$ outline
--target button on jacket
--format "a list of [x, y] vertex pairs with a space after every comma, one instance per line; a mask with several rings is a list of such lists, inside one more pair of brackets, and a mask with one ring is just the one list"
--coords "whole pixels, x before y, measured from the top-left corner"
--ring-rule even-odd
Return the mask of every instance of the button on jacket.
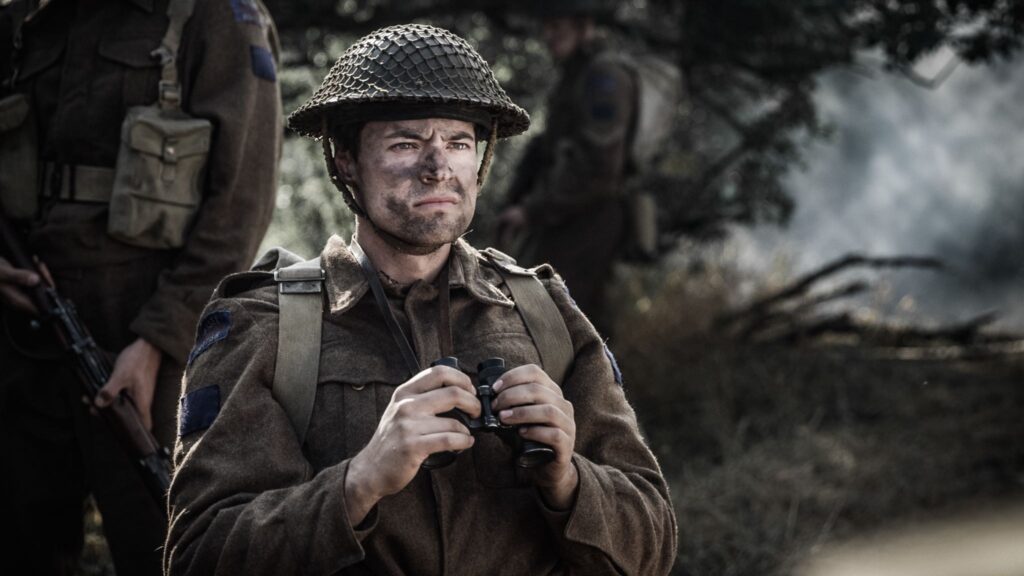
[[[203, 315], [217, 320], [214, 331], [202, 329], [185, 378], [184, 402], [209, 418], [199, 428], [183, 413], [175, 457], [178, 466], [170, 494], [172, 519], [164, 564], [169, 573], [324, 574], [663, 574], [669, 571], [675, 556], [676, 528], [666, 483], [651, 452], [640, 437], [635, 418], [600, 337], [573, 303], [560, 280], [546, 266], [537, 272], [567, 323], [575, 356], [561, 389], [574, 408], [577, 431], [574, 462], [579, 472], [578, 496], [571, 511], [548, 510], [523, 471], [515, 469], [512, 452], [497, 438], [484, 434], [448, 468], [420, 472], [404, 490], [380, 501], [364, 522], [354, 530], [346, 516], [344, 481], [350, 459], [369, 441], [396, 387], [411, 377], [354, 257], [340, 238], [332, 237], [322, 254], [326, 291], [321, 357], [315, 403], [305, 442], [301, 447], [283, 408], [271, 395], [278, 334], [277, 289], [267, 274], [247, 273], [225, 281]], [[539, 362], [538, 353], [499, 274], [482, 255], [460, 239], [453, 247], [449, 283], [455, 354], [466, 368], [490, 357], [504, 357], [509, 367]], [[438, 358], [439, 291], [435, 285], [420, 281], [390, 295], [422, 366]], [[247, 282], [257, 286], [232, 294]]]

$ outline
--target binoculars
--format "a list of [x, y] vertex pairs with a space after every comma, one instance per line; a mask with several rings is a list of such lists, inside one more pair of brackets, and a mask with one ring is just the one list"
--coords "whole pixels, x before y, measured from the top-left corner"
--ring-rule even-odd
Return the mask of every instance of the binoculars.
[[[438, 416], [456, 419], [466, 426], [474, 436], [485, 433], [495, 434], [517, 454], [515, 464], [522, 468], [535, 468], [551, 462], [555, 456], [554, 450], [545, 444], [523, 439], [518, 432], [518, 426], [502, 424], [492, 410], [491, 403], [494, 396], [493, 385], [506, 371], [504, 359], [499, 358], [491, 358], [480, 363], [474, 384], [481, 407], [481, 415], [477, 418], [471, 418], [461, 410], [455, 408]], [[451, 451], [432, 453], [422, 464], [423, 469], [436, 469], [452, 464], [458, 453]], [[453, 357], [444, 357], [432, 363], [431, 366], [442, 365], [460, 370], [458, 360]]]

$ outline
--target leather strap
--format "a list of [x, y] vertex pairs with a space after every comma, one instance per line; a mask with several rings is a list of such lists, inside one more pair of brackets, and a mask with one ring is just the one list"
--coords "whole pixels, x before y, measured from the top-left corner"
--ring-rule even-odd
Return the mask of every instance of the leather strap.
[[110, 203], [114, 182], [114, 170], [110, 168], [76, 165], [57, 164], [50, 162], [43, 162], [43, 196], [66, 201], [100, 203]]
[[283, 407], [302, 446], [314, 404], [318, 379], [322, 330], [324, 272], [320, 266], [320, 257], [285, 267], [274, 272], [274, 279], [278, 284], [279, 316], [278, 344], [272, 393], [274, 397]]

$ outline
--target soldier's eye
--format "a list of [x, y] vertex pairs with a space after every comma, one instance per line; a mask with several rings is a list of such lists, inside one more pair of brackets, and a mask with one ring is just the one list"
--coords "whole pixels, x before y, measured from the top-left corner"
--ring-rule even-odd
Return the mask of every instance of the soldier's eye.
[[453, 142], [449, 144], [453, 149], [460, 150], [466, 150], [470, 149], [470, 145], [466, 143], [462, 142]]
[[415, 143], [409, 142], [400, 142], [391, 146], [391, 149], [396, 150], [411, 150], [416, 148]]

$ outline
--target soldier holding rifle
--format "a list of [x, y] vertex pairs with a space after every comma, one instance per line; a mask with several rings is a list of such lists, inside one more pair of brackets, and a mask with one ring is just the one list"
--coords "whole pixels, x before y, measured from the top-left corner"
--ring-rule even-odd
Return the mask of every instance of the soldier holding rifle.
[[[125, 452], [121, 424], [134, 422], [135, 432], [149, 430], [164, 447], [173, 443], [180, 380], [200, 310], [220, 277], [249, 265], [270, 220], [281, 134], [279, 91], [275, 71], [276, 38], [271, 21], [257, 0], [18, 0], [0, 2], [0, 203], [16, 237], [1, 248], [0, 413], [5, 470], [0, 498], [0, 522], [6, 524], [1, 553], [12, 574], [74, 574], [83, 544], [83, 501], [91, 493], [98, 506], [118, 574], [160, 574], [160, 550], [166, 531], [166, 505], [134, 451]], [[85, 396], [95, 393], [103, 418], [91, 416], [78, 376], [83, 376]], [[30, 269], [32, 255], [47, 265], [53, 282], [45, 282], [42, 268]], [[21, 262], [15, 261], [11, 243], [25, 242]], [[77, 306], [78, 322], [67, 321], [68, 301]], [[57, 346], [50, 323], [74, 353]]]

